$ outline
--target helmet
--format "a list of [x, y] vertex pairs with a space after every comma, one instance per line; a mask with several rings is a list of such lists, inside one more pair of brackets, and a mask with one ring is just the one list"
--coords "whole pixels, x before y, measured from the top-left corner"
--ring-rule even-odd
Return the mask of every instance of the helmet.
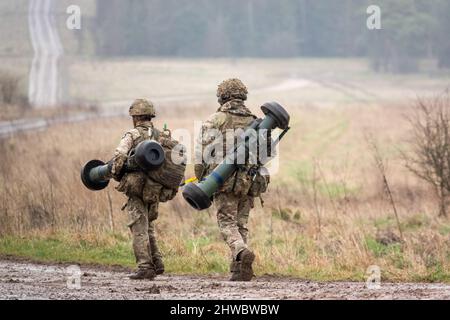
[[155, 110], [152, 102], [149, 101], [145, 99], [136, 99], [132, 104], [129, 109], [129, 115], [131, 116], [135, 116], [148, 115], [154, 117], [155, 117]]
[[217, 94], [219, 101], [225, 102], [234, 98], [246, 100], [248, 92], [246, 87], [240, 80], [236, 78], [231, 78], [233, 79], [228, 79], [224, 81], [218, 85]]

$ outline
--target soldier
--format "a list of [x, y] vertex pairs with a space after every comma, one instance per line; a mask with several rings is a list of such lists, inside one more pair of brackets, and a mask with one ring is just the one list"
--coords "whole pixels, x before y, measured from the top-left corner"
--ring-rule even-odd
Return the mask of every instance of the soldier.
[[129, 109], [129, 115], [132, 117], [134, 128], [126, 132], [115, 151], [112, 163], [111, 173], [114, 179], [120, 182], [116, 190], [127, 194], [128, 200], [123, 209], [126, 207], [129, 215], [129, 221], [128, 225], [131, 231], [132, 235], [133, 248], [138, 266], [137, 272], [129, 277], [132, 279], [154, 279], [156, 275], [164, 273], [164, 266], [161, 254], [156, 242], [154, 228], [154, 222], [158, 216], [158, 212], [159, 196], [162, 189], [162, 186], [148, 177], [144, 172], [136, 170], [123, 174], [123, 170], [129, 155], [139, 143], [146, 139], [152, 139], [159, 131], [154, 128], [152, 120], [155, 116], [155, 111], [152, 103], [144, 99], [138, 99], [133, 102]]
[[[230, 281], [250, 281], [253, 276], [252, 265], [256, 255], [247, 246], [248, 235], [247, 224], [250, 210], [254, 205], [253, 196], [248, 195], [252, 184], [252, 178], [249, 164], [242, 164], [233, 176], [227, 180], [214, 197], [214, 202], [217, 208], [217, 217], [219, 228], [224, 239], [231, 250], [231, 261], [230, 270], [232, 274]], [[217, 142], [214, 136], [214, 132], [220, 131], [225, 138], [227, 129], [244, 129], [256, 118], [243, 102], [247, 99], [247, 87], [238, 79], [228, 79], [219, 84], [217, 91], [217, 95], [220, 106], [216, 112], [202, 125], [201, 144], [205, 150], [210, 149]], [[200, 180], [212, 171], [217, 164], [212, 164], [204, 162], [195, 166], [196, 177]], [[215, 157], [213, 150], [210, 156]]]

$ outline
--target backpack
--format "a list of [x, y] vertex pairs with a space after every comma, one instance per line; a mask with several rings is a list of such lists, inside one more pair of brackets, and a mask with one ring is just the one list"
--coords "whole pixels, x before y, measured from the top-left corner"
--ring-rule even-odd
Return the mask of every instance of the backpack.
[[[179, 153], [175, 154], [174, 148], [180, 145], [178, 141], [172, 139], [170, 131], [167, 129], [161, 132], [154, 128], [154, 133], [153, 138], [160, 143], [164, 150], [165, 154], [165, 160], [162, 166], [156, 170], [151, 171], [147, 173], [150, 178], [167, 188], [179, 190], [178, 189], [184, 178], [186, 167], [185, 150], [184, 146], [178, 147], [177, 152]], [[178, 159], [173, 159], [174, 155], [178, 157]], [[181, 163], [177, 162], [182, 159]]]
[[[260, 197], [262, 193], [266, 192], [270, 181], [270, 177], [266, 168], [258, 165], [247, 164], [239, 166], [238, 167], [234, 175], [224, 184], [223, 189], [226, 192], [233, 192], [235, 195], [240, 196], [248, 195], [254, 197]], [[222, 128], [223, 132], [228, 129], [234, 129], [239, 128], [246, 129], [255, 119], [255, 117], [236, 115], [227, 113], [227, 120], [225, 124]], [[258, 153], [260, 147], [258, 144]]]
[[[149, 134], [150, 127], [143, 126], [139, 126], [135, 128], [139, 133], [138, 137], [133, 142], [133, 146], [128, 155], [127, 165], [129, 170], [121, 180], [117, 190], [125, 193], [129, 196], [136, 196], [140, 197], [147, 203], [152, 203], [157, 201], [164, 202], [173, 199], [178, 191], [179, 186], [183, 179], [186, 167], [186, 160], [179, 164], [172, 161], [172, 153], [175, 146], [179, 145], [178, 141], [171, 138], [170, 130], [160, 131], [151, 127], [152, 133], [151, 137]], [[165, 160], [161, 167], [155, 170], [146, 172], [140, 171], [134, 160], [135, 149], [140, 142], [151, 138], [161, 144], [165, 154]], [[184, 159], [184, 146], [181, 146], [179, 156]]]

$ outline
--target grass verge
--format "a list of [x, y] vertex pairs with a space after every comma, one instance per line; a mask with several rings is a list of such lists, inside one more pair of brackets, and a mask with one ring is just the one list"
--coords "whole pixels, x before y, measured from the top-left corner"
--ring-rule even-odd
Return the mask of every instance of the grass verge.
[[[30, 235], [25, 237], [5, 236], [0, 238], [0, 255], [47, 263], [71, 263], [131, 268], [135, 267], [133, 252], [129, 238], [120, 234], [111, 234], [92, 237], [81, 237], [77, 235], [59, 233], [43, 236]], [[216, 239], [205, 237], [196, 238], [178, 239], [161, 244], [161, 249], [163, 253], [167, 272], [177, 274], [190, 274], [203, 275], [220, 274], [224, 275], [228, 273], [228, 252], [226, 247]], [[306, 251], [301, 254], [304, 258], [282, 262], [278, 254], [272, 255], [260, 244], [255, 247], [257, 258], [255, 265], [256, 275], [272, 275], [293, 277], [317, 281], [366, 281], [365, 268], [355, 267], [337, 262], [319, 265], [311, 263], [311, 257], [307, 257]], [[378, 261], [383, 267], [382, 281], [402, 282], [406, 281], [417, 282], [443, 282], [450, 283], [450, 277], [442, 265], [437, 264], [422, 273], [408, 273], [408, 267], [398, 246], [382, 246], [373, 239], [366, 239], [369, 251], [373, 251], [373, 256], [382, 259], [395, 268], [388, 267], [382, 260]]]

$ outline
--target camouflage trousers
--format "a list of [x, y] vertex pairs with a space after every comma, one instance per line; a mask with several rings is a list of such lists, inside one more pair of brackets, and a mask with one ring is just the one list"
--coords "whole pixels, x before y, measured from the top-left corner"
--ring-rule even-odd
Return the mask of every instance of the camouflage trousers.
[[152, 203], [145, 203], [140, 197], [129, 197], [127, 204], [127, 209], [130, 221], [128, 224], [132, 234], [132, 239], [134, 254], [139, 268], [146, 269], [154, 267], [153, 260], [157, 258], [161, 258], [161, 254], [157, 245], [155, 236], [154, 223], [158, 216], [158, 202]]
[[215, 204], [217, 208], [217, 219], [220, 231], [225, 241], [230, 248], [232, 256], [232, 260], [235, 261], [239, 253], [247, 247], [248, 233], [247, 225], [249, 216], [250, 209], [253, 208], [253, 197], [248, 196], [240, 197], [237, 196], [232, 193], [218, 193], [214, 199]]

